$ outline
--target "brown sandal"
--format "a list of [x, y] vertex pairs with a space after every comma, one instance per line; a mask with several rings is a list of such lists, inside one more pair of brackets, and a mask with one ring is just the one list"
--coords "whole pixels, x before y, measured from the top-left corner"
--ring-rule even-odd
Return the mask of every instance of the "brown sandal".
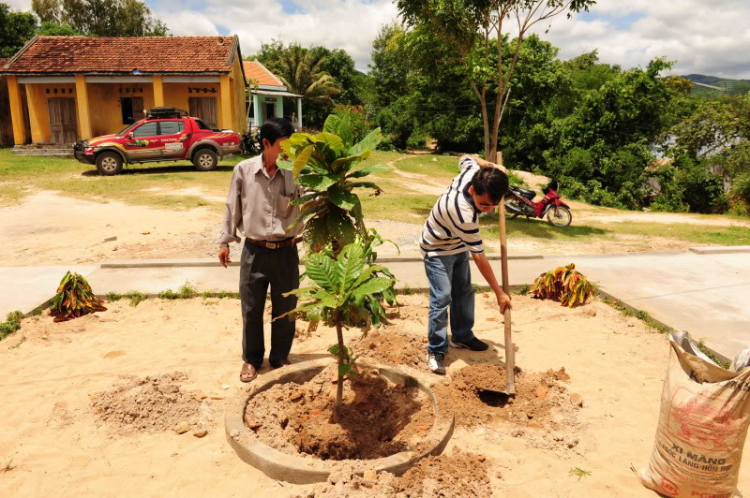
[[246, 383], [253, 381], [257, 376], [257, 370], [255, 366], [251, 364], [244, 363], [241, 370], [240, 377], [240, 381]]

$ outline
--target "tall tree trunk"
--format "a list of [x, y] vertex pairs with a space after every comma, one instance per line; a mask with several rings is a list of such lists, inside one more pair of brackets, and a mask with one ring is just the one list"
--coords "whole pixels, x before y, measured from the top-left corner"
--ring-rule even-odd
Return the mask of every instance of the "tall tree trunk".
[[333, 421], [337, 423], [339, 421], [341, 405], [342, 405], [344, 376], [342, 374], [342, 368], [345, 351], [342, 328], [342, 320], [340, 316], [336, 316], [336, 328], [338, 345], [337, 366], [337, 387], [336, 400], [334, 410]]
[[483, 141], [485, 158], [488, 160], [490, 152], [490, 130], [489, 115], [487, 107], [486, 94], [486, 87], [482, 87], [481, 91], [475, 83], [471, 83], [471, 88], [475, 95], [479, 100], [481, 109], [483, 126]]

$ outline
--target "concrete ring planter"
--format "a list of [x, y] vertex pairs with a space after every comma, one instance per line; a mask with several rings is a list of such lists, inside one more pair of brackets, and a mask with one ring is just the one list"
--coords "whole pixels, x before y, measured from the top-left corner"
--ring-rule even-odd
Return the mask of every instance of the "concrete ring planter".
[[[228, 402], [225, 417], [225, 428], [228, 441], [242, 460], [260, 470], [272, 478], [296, 484], [306, 484], [326, 481], [333, 469], [346, 461], [319, 460], [313, 457], [307, 458], [281, 452], [258, 441], [255, 435], [244, 423], [244, 415], [249, 400], [255, 395], [281, 383], [305, 383], [332, 363], [329, 357], [288, 366], [262, 376]], [[385, 471], [400, 475], [426, 456], [441, 454], [453, 433], [454, 416], [447, 417], [439, 412], [437, 400], [429, 387], [431, 380], [419, 372], [405, 367], [397, 367], [368, 363], [367, 365], [378, 369], [380, 374], [391, 382], [407, 387], [417, 387], [426, 394], [433, 407], [435, 416], [432, 428], [423, 439], [420, 452], [404, 451], [384, 458], [369, 460], [355, 460], [357, 469]], [[363, 470], [358, 472], [362, 476]]]

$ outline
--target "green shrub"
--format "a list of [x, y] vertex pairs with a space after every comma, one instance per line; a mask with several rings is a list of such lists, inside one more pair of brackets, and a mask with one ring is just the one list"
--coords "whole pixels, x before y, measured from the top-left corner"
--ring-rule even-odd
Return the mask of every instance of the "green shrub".
[[20, 311], [15, 311], [7, 314], [6, 322], [0, 322], [0, 340], [12, 334], [21, 328], [21, 320], [25, 315]]

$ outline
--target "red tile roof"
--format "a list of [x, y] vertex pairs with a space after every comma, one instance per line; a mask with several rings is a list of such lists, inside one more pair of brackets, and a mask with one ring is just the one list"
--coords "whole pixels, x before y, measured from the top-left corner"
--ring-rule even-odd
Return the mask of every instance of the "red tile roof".
[[0, 68], [2, 68], [9, 60], [8, 58], [0, 58]]
[[258, 85], [262, 85], [285, 88], [284, 83], [261, 63], [258, 61], [243, 61], [243, 65], [246, 78], [249, 80], [254, 80]]
[[40, 36], [33, 39], [11, 60], [8, 68], [3, 72], [19, 74], [69, 74], [73, 73], [96, 74], [131, 74], [135, 72], [177, 74], [229, 73], [235, 57], [240, 57], [238, 40], [237, 36], [191, 37], [133, 37], [129, 38], [99, 37], [74, 37]]

